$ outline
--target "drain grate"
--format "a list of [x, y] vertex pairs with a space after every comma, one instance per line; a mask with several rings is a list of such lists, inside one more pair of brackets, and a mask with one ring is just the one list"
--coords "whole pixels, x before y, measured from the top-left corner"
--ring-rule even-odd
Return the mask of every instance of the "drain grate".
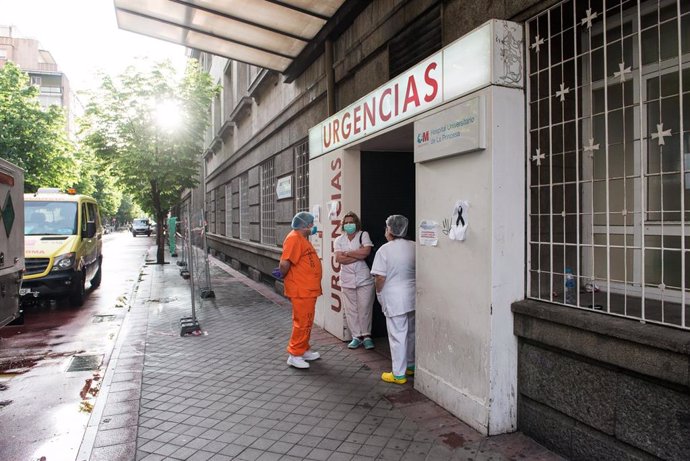
[[92, 323], [96, 323], [109, 322], [115, 320], [116, 316], [114, 315], [106, 314], [102, 314], [104, 315], [94, 315], [93, 317]]
[[82, 355], [80, 356], [73, 356], [69, 366], [66, 372], [86, 371], [90, 371], [95, 370], [99, 368], [103, 359], [103, 355]]

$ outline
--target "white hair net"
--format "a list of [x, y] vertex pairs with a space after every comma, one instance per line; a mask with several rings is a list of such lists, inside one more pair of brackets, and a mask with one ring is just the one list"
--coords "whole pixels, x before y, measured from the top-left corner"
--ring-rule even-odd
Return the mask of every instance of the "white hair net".
[[403, 237], [406, 235], [408, 226], [408, 220], [405, 216], [399, 215], [390, 215], [386, 220], [386, 224], [390, 229], [391, 235], [398, 237]]
[[290, 226], [294, 229], [298, 229], [311, 228], [314, 222], [314, 217], [311, 213], [305, 212], [298, 212], [293, 218]]

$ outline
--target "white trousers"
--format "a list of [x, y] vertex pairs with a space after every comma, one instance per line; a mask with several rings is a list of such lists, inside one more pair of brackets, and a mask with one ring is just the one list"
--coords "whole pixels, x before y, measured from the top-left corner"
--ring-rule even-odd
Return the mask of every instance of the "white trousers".
[[372, 320], [372, 314], [375, 291], [373, 283], [369, 285], [362, 286], [355, 288], [343, 288], [345, 301], [344, 305], [347, 324], [353, 338], [355, 337], [368, 336], [371, 334]]
[[392, 362], [392, 371], [395, 376], [404, 376], [408, 365], [414, 365], [415, 361], [415, 312], [412, 311], [398, 316], [386, 317], [386, 321]]

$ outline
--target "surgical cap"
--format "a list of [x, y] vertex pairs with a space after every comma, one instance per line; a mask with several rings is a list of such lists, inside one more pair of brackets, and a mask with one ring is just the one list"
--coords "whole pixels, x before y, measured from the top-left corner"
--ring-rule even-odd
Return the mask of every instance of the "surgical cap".
[[406, 235], [408, 226], [408, 219], [401, 215], [390, 215], [386, 220], [386, 224], [390, 229], [391, 235], [398, 237], [403, 237]]
[[290, 226], [294, 229], [299, 229], [308, 228], [312, 227], [314, 221], [314, 217], [311, 213], [305, 212], [298, 212], [293, 218]]

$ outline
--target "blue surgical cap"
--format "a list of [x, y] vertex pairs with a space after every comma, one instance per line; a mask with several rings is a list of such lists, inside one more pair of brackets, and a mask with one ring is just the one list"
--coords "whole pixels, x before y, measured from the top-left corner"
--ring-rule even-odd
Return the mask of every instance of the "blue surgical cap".
[[403, 237], [406, 235], [408, 226], [408, 219], [401, 215], [390, 215], [386, 220], [386, 224], [390, 229], [391, 235], [398, 237]]
[[311, 213], [305, 212], [298, 212], [293, 218], [290, 226], [294, 229], [298, 229], [311, 228], [314, 222], [314, 217]]

